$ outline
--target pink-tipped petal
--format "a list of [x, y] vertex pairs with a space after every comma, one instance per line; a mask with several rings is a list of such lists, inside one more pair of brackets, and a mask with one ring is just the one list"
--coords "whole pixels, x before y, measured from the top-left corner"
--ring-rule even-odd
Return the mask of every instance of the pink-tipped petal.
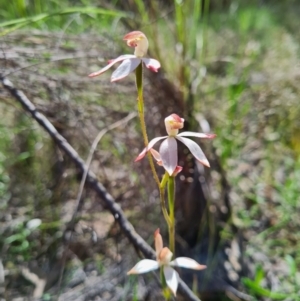
[[176, 296], [176, 294], [178, 286], [179, 280], [179, 276], [177, 272], [172, 268], [167, 266], [164, 266], [164, 274], [166, 282], [168, 286], [174, 295]]
[[162, 162], [160, 154], [156, 150], [152, 148], [151, 150], [150, 148], [150, 151], [152, 155], [157, 162], [158, 165], [162, 166]]
[[140, 63], [141, 61], [140, 59], [135, 57], [136, 58], [132, 58], [124, 60], [120, 66], [113, 72], [111, 78], [111, 82], [114, 82], [119, 80], [125, 77], [135, 70]]
[[158, 260], [160, 253], [163, 248], [163, 242], [162, 237], [160, 233], [160, 229], [157, 229], [154, 234], [155, 246], [156, 256]]
[[170, 265], [179, 267], [191, 269], [198, 270], [202, 270], [206, 268], [206, 266], [200, 264], [194, 260], [190, 258], [184, 257], [179, 257], [172, 261], [171, 261]]
[[150, 58], [142, 58], [142, 60], [147, 68], [154, 72], [158, 72], [158, 70], [161, 66], [160, 62], [154, 59]]
[[156, 261], [148, 259], [144, 259], [139, 262], [128, 272], [127, 271], [127, 275], [134, 274], [140, 274], [155, 270], [159, 268], [159, 263]]
[[176, 136], [183, 137], [194, 137], [203, 138], [212, 139], [216, 137], [216, 134], [209, 134], [193, 132], [185, 131], [187, 132], [182, 132]]
[[210, 167], [210, 165], [205, 155], [198, 144], [191, 140], [187, 138], [181, 137], [176, 136], [176, 138], [187, 146], [192, 154], [199, 162], [208, 167]]
[[173, 177], [177, 176], [177, 174], [181, 172], [183, 168], [184, 167], [178, 166], [176, 166], [174, 173], [172, 175]]
[[160, 153], [163, 165], [165, 169], [169, 174], [171, 176], [176, 168], [178, 160], [177, 145], [176, 139], [173, 137], [169, 137], [164, 141], [163, 141], [160, 147], [159, 153]]
[[151, 140], [146, 148], [143, 149], [143, 150], [138, 156], [135, 160], [135, 162], [136, 162], [142, 159], [151, 148], [152, 150], [152, 148], [158, 141], [166, 138], [168, 136], [161, 136], [163, 137], [158, 137]]
[[105, 67], [98, 71], [94, 72], [90, 74], [89, 73], [89, 77], [95, 77], [102, 74], [103, 73], [113, 66], [116, 63], [122, 61], [126, 60], [124, 59], [137, 58], [133, 55], [129, 55], [130, 54], [126, 55], [122, 55], [115, 59], [109, 61], [109, 64]]

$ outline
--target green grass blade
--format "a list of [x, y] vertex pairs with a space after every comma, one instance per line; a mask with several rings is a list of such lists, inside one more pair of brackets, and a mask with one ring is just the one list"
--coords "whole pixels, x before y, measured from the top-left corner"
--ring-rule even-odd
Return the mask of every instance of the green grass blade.
[[149, 23], [149, 16], [143, 0], [134, 0], [136, 6], [137, 6], [139, 14], [141, 15], [142, 22], [145, 23]]
[[200, 24], [200, 20], [202, 12], [202, 0], [196, 0], [194, 1], [193, 14], [191, 28], [190, 42], [191, 52], [191, 58], [195, 58], [199, 49], [199, 35], [197, 34], [200, 30], [199, 26]]
[[97, 14], [115, 17], [130, 17], [130, 14], [118, 11], [92, 7], [74, 7], [72, 8], [68, 8], [64, 10], [47, 14], [47, 13], [40, 14], [32, 17], [24, 18], [20, 18], [0, 23], [0, 28], [4, 28], [7, 27], [15, 25], [14, 26], [14, 27], [8, 29], [1, 32], [0, 36], [3, 36], [15, 30], [28, 25], [31, 23], [34, 23], [51, 17], [63, 15], [67, 15], [76, 13], [85, 14]]

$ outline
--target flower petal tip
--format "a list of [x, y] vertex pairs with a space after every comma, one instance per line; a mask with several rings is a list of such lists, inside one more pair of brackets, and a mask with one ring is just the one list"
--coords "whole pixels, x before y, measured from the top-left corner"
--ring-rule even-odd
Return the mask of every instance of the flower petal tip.
[[157, 74], [158, 70], [158, 69], [150, 66], [147, 68], [153, 72], [156, 72]]
[[202, 270], [207, 268], [207, 266], [205, 265], [199, 265], [199, 266], [198, 270]]
[[136, 158], [134, 161], [135, 162], [137, 162], [141, 160], [144, 156], [145, 155], [140, 155], [137, 157]]
[[101, 72], [100, 74], [97, 70], [97, 72], [94, 72], [88, 75], [89, 78], [92, 78], [97, 76], [101, 74]]
[[207, 161], [202, 161], [201, 163], [207, 167], [210, 168], [210, 163]]
[[209, 168], [211, 167], [209, 161], [207, 160], [202, 160], [204, 159], [201, 160], [197, 159], [198, 162], [205, 166]]

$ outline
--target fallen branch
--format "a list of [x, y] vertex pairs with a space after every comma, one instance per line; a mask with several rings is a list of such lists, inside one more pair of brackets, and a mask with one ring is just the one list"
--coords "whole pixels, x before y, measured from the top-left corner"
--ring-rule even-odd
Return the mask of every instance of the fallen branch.
[[[125, 235], [134, 246], [136, 248], [140, 250], [146, 258], [156, 259], [155, 251], [146, 243], [142, 237], [137, 234], [133, 226], [127, 219], [122, 209], [115, 201], [105, 188], [97, 179], [94, 173], [89, 170], [85, 163], [81, 158], [76, 151], [67, 141], [62, 135], [60, 135], [52, 124], [44, 115], [37, 111], [36, 107], [33, 104], [22, 91], [16, 89], [10, 81], [6, 78], [1, 76], [0, 79], [4, 88], [22, 105], [25, 111], [30, 113], [33, 118], [45, 129], [59, 147], [68, 155], [83, 174], [86, 173], [86, 182], [95, 190], [98, 195], [105, 203], [108, 209], [113, 215]], [[179, 291], [187, 300], [200, 301], [197, 297], [181, 279], [179, 285]]]

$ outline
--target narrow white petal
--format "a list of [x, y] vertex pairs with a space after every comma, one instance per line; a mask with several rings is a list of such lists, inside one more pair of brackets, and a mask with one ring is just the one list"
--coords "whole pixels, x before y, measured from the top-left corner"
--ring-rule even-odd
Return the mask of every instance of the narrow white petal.
[[117, 58], [110, 61], [108, 65], [98, 71], [94, 72], [89, 75], [89, 77], [95, 77], [102, 74], [103, 73], [113, 66], [114, 64], [118, 62], [123, 61], [126, 59], [135, 58], [135, 56], [133, 55], [129, 55], [129, 54], [127, 55], [122, 55]]
[[183, 143], [188, 147], [192, 154], [199, 162], [208, 167], [210, 167], [210, 165], [205, 155], [198, 144], [191, 140], [187, 138], [181, 137], [176, 136], [176, 140], [177, 139]]
[[168, 286], [174, 295], [176, 296], [176, 294], [178, 286], [179, 280], [179, 276], [177, 272], [172, 268], [168, 266], [164, 266], [164, 274], [166, 282]]
[[135, 162], [136, 162], [142, 159], [145, 155], [158, 141], [166, 138], [168, 136], [161, 136], [163, 137], [158, 137], [151, 140], [146, 148], [144, 148], [142, 152], [141, 152], [135, 160]]
[[140, 274], [144, 273], [158, 269], [159, 265], [160, 264], [156, 261], [148, 259], [143, 259], [134, 266], [127, 274]]
[[164, 141], [163, 141], [160, 147], [159, 153], [160, 153], [163, 165], [166, 170], [169, 173], [170, 177], [173, 173], [177, 165], [178, 161], [177, 142], [175, 138], [173, 137], [169, 137]]
[[186, 132], [182, 132], [176, 136], [183, 137], [193, 137], [204, 138], [211, 139], [215, 137], [216, 136], [215, 134], [211, 134], [199, 133], [195, 132], [185, 131]]
[[206, 266], [204, 265], [199, 264], [199, 263], [192, 259], [187, 257], [178, 257], [170, 263], [170, 265], [179, 267], [193, 269], [197, 270], [201, 270], [206, 268]]
[[134, 58], [125, 59], [122, 63], [113, 73], [111, 77], [111, 82], [113, 82], [121, 79], [125, 77], [130, 74], [133, 70], [135, 70], [142, 60], [139, 58], [134, 57]]
[[158, 72], [158, 69], [161, 67], [160, 62], [154, 59], [150, 58], [142, 58], [142, 60], [147, 68], [151, 70], [151, 71]]

